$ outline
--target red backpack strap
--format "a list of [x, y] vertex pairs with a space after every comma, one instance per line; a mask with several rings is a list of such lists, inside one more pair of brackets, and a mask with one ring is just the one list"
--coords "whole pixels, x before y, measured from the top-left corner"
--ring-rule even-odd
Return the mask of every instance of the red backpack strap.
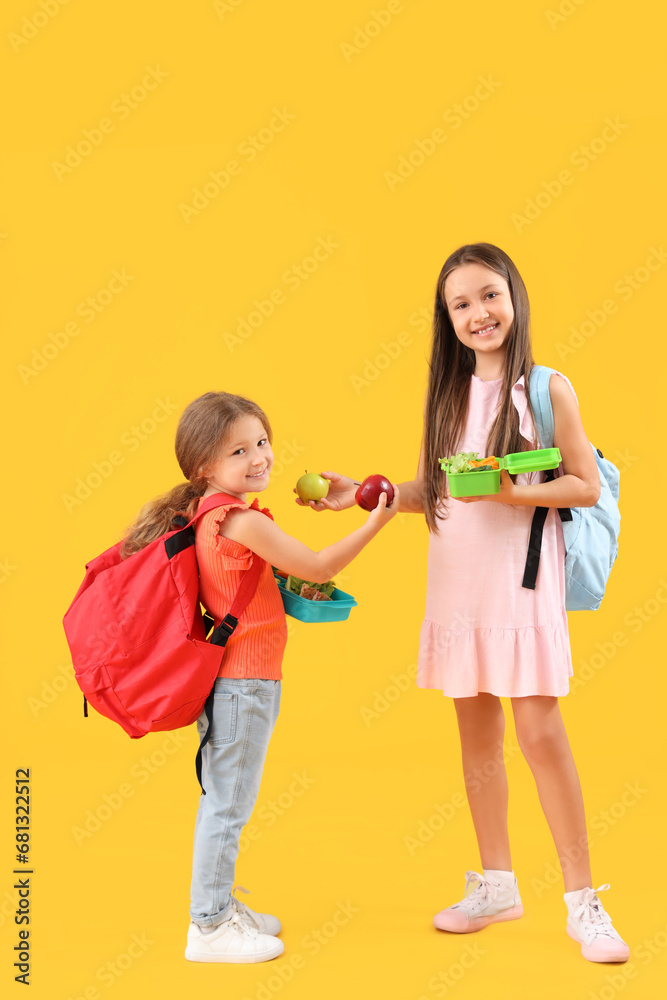
[[[210, 643], [224, 647], [237, 626], [240, 615], [252, 598], [257, 588], [259, 577], [265, 561], [253, 553], [253, 561], [250, 568], [245, 572], [232, 603], [230, 611], [212, 633], [209, 640]], [[201, 738], [195, 761], [197, 778], [203, 795], [207, 794], [202, 782], [203, 750], [209, 740], [211, 733], [215, 686], [215, 681], [204, 704], [203, 712], [207, 720], [206, 730]]]
[[[245, 572], [231, 605], [229, 612], [213, 632], [209, 640], [212, 644], [224, 646], [236, 627], [240, 616], [256, 592], [259, 579], [264, 563], [260, 557], [253, 553], [253, 560], [249, 569]], [[186, 527], [190, 527], [200, 517], [214, 509], [234, 503], [239, 503], [239, 498], [221, 492], [210, 496], [202, 502], [197, 512]]]
[[[254, 595], [256, 590], [264, 561], [253, 552], [253, 560], [251, 566], [244, 574], [231, 606], [229, 613], [211, 635], [210, 642], [217, 645], [224, 645], [238, 623], [239, 617]], [[186, 527], [193, 525], [200, 517], [214, 509], [233, 503], [239, 503], [239, 498], [221, 492], [210, 496], [203, 501], [195, 515]]]
[[[233, 600], [230, 610], [213, 632], [209, 640], [210, 643], [224, 647], [237, 626], [239, 617], [255, 594], [262, 569], [265, 561], [253, 552], [253, 560], [250, 568], [246, 570]], [[215, 684], [207, 697], [204, 707], [207, 723], [206, 730], [201, 739], [200, 744], [196, 757], [196, 771], [198, 780], [202, 790], [202, 794], [206, 794], [202, 781], [202, 755], [211, 733]], [[208, 498], [202, 505], [193, 520], [209, 510], [225, 505], [219, 501], [226, 494], [217, 494]], [[239, 498], [229, 498], [235, 500]]]
[[239, 498], [221, 492], [208, 497], [203, 501], [195, 514], [192, 518], [184, 527], [188, 527], [195, 523], [201, 516], [218, 507], [233, 503], [242, 503]]
[[224, 646], [236, 627], [240, 616], [256, 592], [260, 575], [265, 561], [253, 553], [253, 561], [250, 568], [244, 574], [231, 606], [230, 610], [213, 632], [209, 640], [212, 644]]
[[[259, 577], [265, 561], [253, 553], [253, 561], [251, 567], [245, 571], [240, 585], [234, 598], [230, 611], [216, 628], [209, 639], [209, 643], [224, 647], [237, 626], [239, 617], [253, 596], [257, 588]], [[206, 794], [202, 781], [202, 759], [203, 749], [207, 745], [212, 729], [212, 719], [215, 685], [215, 681], [204, 705], [203, 711], [207, 720], [207, 727], [201, 738], [196, 757], [196, 774], [203, 794]]]

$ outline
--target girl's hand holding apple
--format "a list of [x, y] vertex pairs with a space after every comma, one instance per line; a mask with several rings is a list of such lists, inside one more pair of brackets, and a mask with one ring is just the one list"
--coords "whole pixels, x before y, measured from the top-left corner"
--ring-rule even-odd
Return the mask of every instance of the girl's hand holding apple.
[[[329, 490], [327, 496], [318, 502], [312, 501], [305, 502], [297, 496], [296, 503], [302, 506], [309, 506], [314, 510], [319, 512], [326, 509], [340, 511], [355, 505], [355, 492], [360, 484], [352, 479], [331, 471], [319, 473], [325, 479], [329, 481]], [[296, 486], [292, 491], [297, 493]]]
[[368, 515], [367, 523], [379, 528], [383, 526], [398, 513], [399, 507], [399, 492], [397, 484], [390, 484], [393, 488], [393, 498], [390, 506], [387, 503], [387, 493], [383, 491], [380, 493], [377, 505]]

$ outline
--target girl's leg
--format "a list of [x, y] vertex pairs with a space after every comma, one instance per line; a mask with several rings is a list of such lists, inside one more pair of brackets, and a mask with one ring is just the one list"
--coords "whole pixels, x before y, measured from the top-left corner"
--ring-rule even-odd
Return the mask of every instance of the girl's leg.
[[508, 801], [508, 787], [503, 755], [503, 741], [505, 720], [500, 698], [487, 693], [481, 693], [474, 697], [454, 699], [461, 741], [463, 766], [466, 790], [477, 838], [483, 869], [512, 871], [507, 821]]
[[566, 892], [592, 886], [583, 797], [576, 768], [561, 715], [557, 697], [531, 696], [512, 699], [517, 736], [520, 747], [535, 778], [540, 801], [554, 840], [563, 873]]
[[[257, 798], [266, 753], [279, 708], [281, 682], [266, 679], [218, 678], [215, 687], [215, 699], [211, 737], [203, 752], [202, 782], [207, 795], [200, 796], [195, 828], [191, 893], [191, 919], [202, 927], [215, 925], [225, 918], [231, 906], [231, 894], [240, 835], [252, 812]], [[203, 715], [198, 722], [199, 733], [205, 732], [206, 719]]]

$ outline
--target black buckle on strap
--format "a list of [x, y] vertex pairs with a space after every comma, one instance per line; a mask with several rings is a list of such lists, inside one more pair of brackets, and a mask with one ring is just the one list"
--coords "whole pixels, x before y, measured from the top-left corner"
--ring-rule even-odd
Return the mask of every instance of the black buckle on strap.
[[228, 613], [214, 631], [209, 640], [211, 644], [215, 644], [224, 647], [238, 624], [238, 619]]

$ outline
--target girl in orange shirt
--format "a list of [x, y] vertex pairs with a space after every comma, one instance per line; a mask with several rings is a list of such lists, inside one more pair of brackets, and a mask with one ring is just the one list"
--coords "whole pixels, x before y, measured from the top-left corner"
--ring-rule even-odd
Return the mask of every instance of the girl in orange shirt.
[[[398, 490], [394, 483], [395, 498], [388, 508], [385, 493], [362, 527], [316, 553], [278, 528], [268, 510], [246, 500], [246, 493], [266, 490], [274, 458], [271, 448], [272, 430], [263, 409], [242, 396], [210, 391], [192, 402], [184, 411], [176, 433], [176, 454], [186, 482], [145, 506], [125, 539], [124, 555], [131, 554], [174, 527], [173, 520], [178, 514], [191, 518], [203, 499], [220, 492], [239, 498], [237, 503], [226, 501], [203, 516], [196, 526], [196, 549], [200, 575], [200, 597], [217, 624], [226, 616], [243, 574], [257, 558], [263, 561], [257, 589], [227, 643], [215, 687], [210, 739], [203, 749], [202, 782], [208, 793], [200, 797], [195, 827], [189, 932], [185, 957], [190, 961], [249, 963], [272, 959], [283, 953], [284, 945], [276, 936], [282, 927], [277, 917], [252, 911], [231, 893], [241, 831], [249, 818], [257, 798], [267, 747], [279, 711], [282, 658], [287, 636], [283, 602], [273, 575], [272, 564], [302, 579], [323, 584], [342, 570], [398, 511]], [[204, 712], [196, 723], [201, 737], [208, 726]]]

